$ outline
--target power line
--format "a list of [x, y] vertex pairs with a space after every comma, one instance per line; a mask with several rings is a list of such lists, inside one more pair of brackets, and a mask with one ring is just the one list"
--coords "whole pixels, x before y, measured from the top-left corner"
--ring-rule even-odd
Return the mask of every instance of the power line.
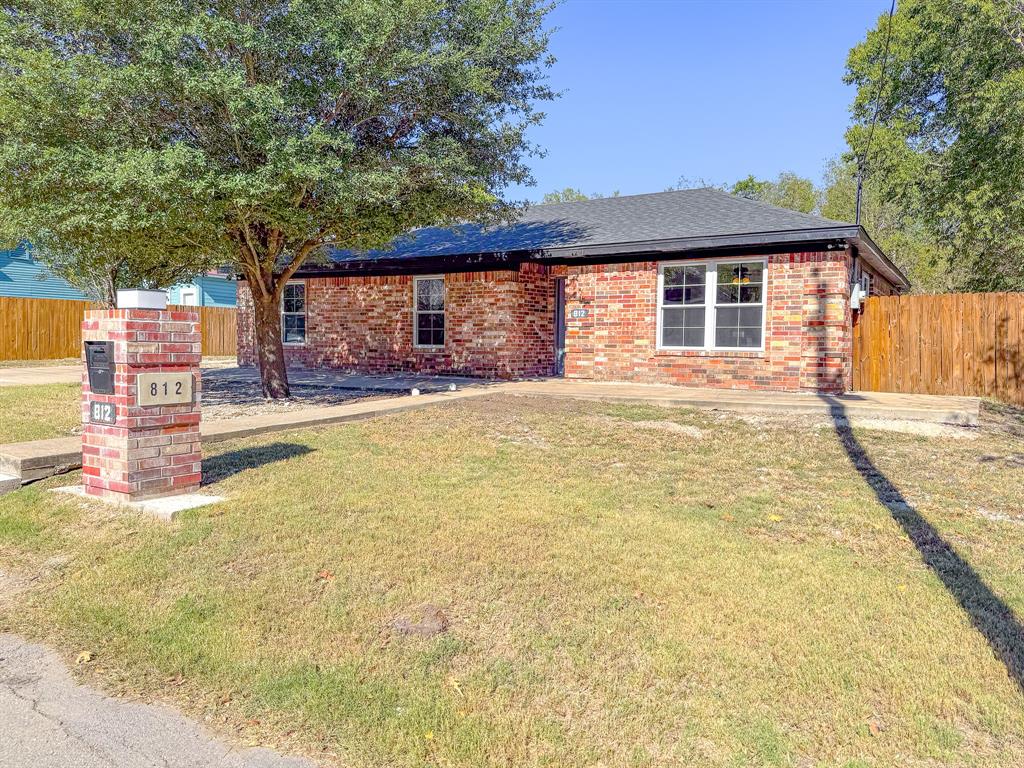
[[855, 224], [859, 225], [861, 218], [861, 209], [864, 171], [875, 127], [880, 111], [882, 90], [884, 86], [886, 69], [890, 47], [892, 28], [892, 22], [895, 9], [896, 0], [892, 0], [888, 16], [886, 34], [880, 74], [875, 99], [875, 110], [869, 128], [868, 136], [863, 153], [858, 161], [855, 215]]

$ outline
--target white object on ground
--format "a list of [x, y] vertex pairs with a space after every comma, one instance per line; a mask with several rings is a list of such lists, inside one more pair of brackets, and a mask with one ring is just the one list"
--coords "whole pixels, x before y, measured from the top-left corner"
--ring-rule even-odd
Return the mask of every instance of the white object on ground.
[[421, 394], [419, 388], [415, 388], [415, 387], [410, 390], [410, 395], [413, 396], [417, 396]]
[[224, 497], [202, 494], [183, 494], [130, 502], [126, 502], [87, 494], [81, 485], [54, 488], [53, 491], [77, 496], [84, 499], [97, 501], [147, 513], [166, 521], [171, 521], [180, 512], [224, 501]]

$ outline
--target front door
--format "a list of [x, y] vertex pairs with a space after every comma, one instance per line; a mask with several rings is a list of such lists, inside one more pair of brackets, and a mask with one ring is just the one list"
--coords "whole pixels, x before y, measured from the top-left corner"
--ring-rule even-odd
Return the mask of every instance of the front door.
[[564, 374], [564, 366], [566, 331], [565, 312], [565, 278], [556, 278], [555, 285], [554, 350], [555, 359], [554, 374], [560, 376]]

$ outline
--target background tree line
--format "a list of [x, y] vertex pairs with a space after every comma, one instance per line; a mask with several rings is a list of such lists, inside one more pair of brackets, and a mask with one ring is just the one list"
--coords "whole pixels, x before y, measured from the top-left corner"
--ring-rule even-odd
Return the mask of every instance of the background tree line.
[[[856, 179], [859, 167], [864, 177], [861, 223], [921, 292], [1024, 290], [1024, 2], [1020, 0], [900, 0], [891, 21], [887, 12], [848, 55], [845, 82], [857, 86], [846, 137], [848, 151], [827, 163], [822, 184], [785, 172], [773, 180], [749, 176], [730, 185], [711, 184], [736, 194], [795, 210], [849, 222], [855, 221]], [[684, 177], [674, 188], [695, 185]]]

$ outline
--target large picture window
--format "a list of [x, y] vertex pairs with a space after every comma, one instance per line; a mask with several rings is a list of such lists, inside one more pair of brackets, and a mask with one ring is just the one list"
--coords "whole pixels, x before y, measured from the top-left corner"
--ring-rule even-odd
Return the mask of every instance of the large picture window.
[[300, 345], [305, 343], [306, 337], [306, 321], [305, 282], [298, 281], [286, 283], [282, 296], [281, 314], [282, 330], [282, 339], [284, 344]]
[[658, 347], [668, 349], [712, 349], [735, 350], [763, 348], [766, 265], [763, 259], [664, 264], [660, 267], [658, 283]]
[[444, 278], [440, 276], [418, 277], [414, 279], [414, 342], [416, 347], [443, 347], [445, 343], [445, 299]]

